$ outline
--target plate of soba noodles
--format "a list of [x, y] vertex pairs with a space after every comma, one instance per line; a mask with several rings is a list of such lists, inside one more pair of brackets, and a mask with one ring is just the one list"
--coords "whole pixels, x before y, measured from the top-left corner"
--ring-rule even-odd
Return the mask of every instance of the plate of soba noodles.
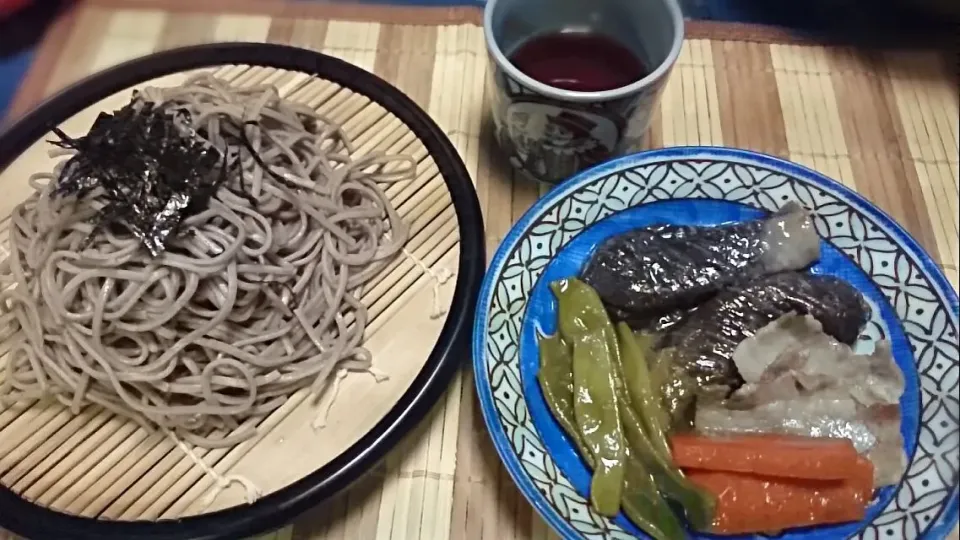
[[378, 461], [422, 419], [443, 392], [466, 355], [477, 294], [484, 270], [483, 224], [474, 186], [455, 148], [435, 123], [404, 93], [364, 70], [320, 53], [279, 45], [234, 43], [188, 47], [141, 58], [93, 76], [51, 98], [0, 134], [0, 417], [0, 527], [29, 538], [239, 538], [275, 529], [351, 483]]

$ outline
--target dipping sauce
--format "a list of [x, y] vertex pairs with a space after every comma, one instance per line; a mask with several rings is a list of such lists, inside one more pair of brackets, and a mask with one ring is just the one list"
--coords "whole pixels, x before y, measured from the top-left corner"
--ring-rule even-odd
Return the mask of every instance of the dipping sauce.
[[616, 40], [602, 34], [590, 32], [568, 32], [564, 31], [537, 36], [523, 43], [508, 58], [521, 72], [538, 81], [556, 88], [585, 92], [594, 92], [610, 90], [629, 85], [650, 73], [634, 52]]

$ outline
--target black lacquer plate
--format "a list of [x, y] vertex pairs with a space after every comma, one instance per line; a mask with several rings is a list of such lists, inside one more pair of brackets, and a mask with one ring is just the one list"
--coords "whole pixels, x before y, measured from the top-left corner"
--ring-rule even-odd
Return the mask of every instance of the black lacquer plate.
[[405, 94], [380, 78], [347, 62], [315, 52], [277, 44], [230, 43], [187, 47], [159, 53], [119, 65], [84, 80], [54, 96], [0, 133], [0, 173], [55, 126], [114, 93], [162, 76], [200, 68], [237, 64], [273, 68], [309, 74], [367, 96], [402, 121], [419, 138], [433, 159], [449, 191], [456, 214], [460, 236], [458, 270], [453, 297], [444, 326], [424, 366], [394, 406], [368, 433], [323, 467], [251, 504], [182, 519], [161, 521], [113, 521], [76, 517], [33, 504], [0, 485], [0, 527], [31, 539], [234, 539], [248, 537], [277, 529], [344, 488], [383, 458], [427, 413], [445, 390], [469, 352], [472, 321], [485, 266], [483, 223], [477, 195], [467, 171], [454, 146], [433, 120]]

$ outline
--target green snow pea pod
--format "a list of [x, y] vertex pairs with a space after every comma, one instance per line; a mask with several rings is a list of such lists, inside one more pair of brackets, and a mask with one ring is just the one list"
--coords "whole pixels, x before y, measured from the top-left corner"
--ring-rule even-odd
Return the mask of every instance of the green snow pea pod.
[[645, 353], [630, 327], [622, 322], [617, 324], [616, 329], [619, 340], [620, 356], [623, 369], [624, 382], [633, 408], [640, 416], [654, 450], [658, 452], [665, 458], [669, 459], [671, 454], [664, 425], [661, 421], [663, 414], [661, 398], [651, 385], [650, 372]]
[[[540, 369], [537, 376], [546, 401], [554, 416], [572, 440], [590, 468], [594, 468], [595, 460], [585, 445], [575, 421], [573, 398], [573, 384], [571, 348], [558, 336], [540, 338], [539, 345]], [[644, 465], [627, 446], [624, 465], [624, 481], [621, 508], [630, 520], [655, 540], [672, 540], [684, 537], [684, 529], [669, 507], [665, 505]]]
[[558, 335], [540, 338], [538, 344], [539, 348], [540, 368], [537, 376], [539, 385], [546, 401], [552, 412], [554, 417], [575, 444], [579, 452], [589, 463], [593, 468], [593, 460], [583, 441], [576, 423], [573, 405], [573, 370], [570, 346]]
[[591, 504], [599, 514], [612, 517], [618, 514], [623, 491], [625, 444], [621, 428], [620, 409], [614, 385], [613, 362], [607, 342], [601, 330], [578, 336], [573, 343], [573, 401], [575, 418], [581, 437], [595, 461], [590, 491]]
[[579, 336], [596, 331], [602, 331], [613, 359], [615, 367], [619, 369], [620, 361], [616, 335], [601, 299], [594, 289], [585, 283], [575, 278], [553, 281], [550, 286], [558, 302], [558, 316], [557, 323], [559, 332], [563, 339], [572, 344]]
[[697, 530], [707, 530], [713, 522], [715, 502], [712, 496], [689, 481], [678, 468], [656, 451], [644, 430], [644, 425], [638, 414], [631, 408], [624, 408], [622, 421], [624, 434], [629, 449], [651, 474], [661, 495], [682, 507], [685, 516], [691, 527]]

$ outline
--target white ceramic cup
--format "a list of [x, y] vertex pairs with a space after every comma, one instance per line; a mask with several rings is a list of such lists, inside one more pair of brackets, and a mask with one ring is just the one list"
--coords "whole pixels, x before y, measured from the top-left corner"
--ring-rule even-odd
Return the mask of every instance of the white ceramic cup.
[[[532, 179], [555, 184], [588, 167], [614, 156], [634, 150], [641, 146], [663, 87], [679, 55], [683, 43], [684, 22], [677, 0], [488, 0], [485, 7], [484, 29], [492, 73], [493, 114], [499, 145], [513, 166]], [[601, 33], [627, 47], [647, 68], [648, 75], [623, 87], [595, 92], [584, 92], [552, 87], [526, 75], [510, 62], [509, 57], [528, 40], [542, 35], [571, 30]]]

